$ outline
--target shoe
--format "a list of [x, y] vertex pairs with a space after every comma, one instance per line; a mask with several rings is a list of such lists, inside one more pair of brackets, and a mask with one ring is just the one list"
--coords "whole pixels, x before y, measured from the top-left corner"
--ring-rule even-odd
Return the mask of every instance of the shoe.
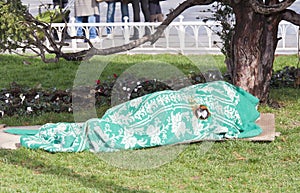
[[101, 39], [97, 36], [96, 38], [90, 39], [90, 42], [95, 43], [97, 43], [101, 42]]

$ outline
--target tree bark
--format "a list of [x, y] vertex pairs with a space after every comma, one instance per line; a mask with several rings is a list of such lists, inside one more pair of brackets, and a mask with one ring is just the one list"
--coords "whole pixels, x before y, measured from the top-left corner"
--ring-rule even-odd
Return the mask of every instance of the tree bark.
[[254, 12], [254, 11], [248, 1], [241, 1], [233, 7], [236, 18], [236, 23], [235, 30], [232, 41], [232, 59], [229, 68], [233, 83], [234, 84], [246, 90], [260, 99], [261, 103], [266, 103], [268, 99], [271, 78], [275, 52], [278, 40], [277, 37], [279, 18], [277, 14], [264, 15]]

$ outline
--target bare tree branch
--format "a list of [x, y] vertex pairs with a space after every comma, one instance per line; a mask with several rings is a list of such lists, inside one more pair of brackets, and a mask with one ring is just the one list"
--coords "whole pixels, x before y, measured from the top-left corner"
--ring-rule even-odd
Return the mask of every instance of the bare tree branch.
[[300, 14], [297, 14], [295, 11], [287, 9], [283, 11], [282, 16], [282, 20], [284, 20], [292, 23], [298, 26], [300, 26]]
[[256, 12], [261, 14], [268, 15], [274, 13], [279, 12], [284, 10], [293, 4], [296, 0], [285, 0], [279, 3], [275, 4], [268, 5], [264, 4], [263, 4], [257, 0], [249, 0], [249, 2], [254, 10]]

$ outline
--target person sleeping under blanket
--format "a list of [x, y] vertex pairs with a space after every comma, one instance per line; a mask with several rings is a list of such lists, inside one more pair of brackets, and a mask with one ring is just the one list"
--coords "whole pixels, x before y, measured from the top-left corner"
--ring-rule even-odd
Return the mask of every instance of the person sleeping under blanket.
[[200, 140], [215, 140], [245, 138], [257, 136], [263, 131], [255, 122], [261, 116], [257, 109], [259, 100], [251, 94], [240, 88], [223, 81], [216, 81], [207, 83], [189, 86], [176, 91], [167, 90], [153, 93], [136, 98], [108, 109], [102, 118], [94, 118], [89, 120], [84, 123], [68, 123], [64, 122], [56, 123], [49, 123], [42, 126], [35, 135], [23, 135], [20, 139], [21, 146], [33, 149], [43, 149], [50, 152], [78, 152], [87, 150], [94, 152], [110, 152], [122, 150], [129, 150], [183, 143]]

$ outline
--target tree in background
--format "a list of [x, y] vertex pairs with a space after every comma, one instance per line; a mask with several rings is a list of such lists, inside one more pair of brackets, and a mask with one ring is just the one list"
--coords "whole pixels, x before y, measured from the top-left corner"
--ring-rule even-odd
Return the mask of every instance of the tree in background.
[[[135, 48], [147, 42], [153, 43], [158, 40], [166, 27], [179, 15], [184, 11], [191, 7], [199, 5], [209, 5], [218, 2], [232, 9], [235, 16], [235, 25], [227, 44], [226, 64], [230, 75], [234, 84], [243, 88], [257, 97], [264, 103], [267, 102], [268, 98], [276, 47], [279, 40], [277, 36], [280, 21], [285, 20], [299, 26], [300, 24], [300, 15], [292, 10], [288, 9], [296, 0], [197, 0], [185, 0], [176, 8], [170, 12], [162, 23], [157, 29], [155, 33], [148, 35], [124, 45], [105, 49], [97, 49], [87, 40], [90, 46], [87, 50], [70, 53], [66, 53], [62, 51], [62, 47], [66, 44], [63, 36], [60, 42], [56, 42], [51, 35], [51, 23], [45, 23], [38, 20], [28, 13], [25, 8], [21, 6], [21, 0], [9, 0], [0, 2], [1, 24], [1, 43], [1, 50], [6, 50], [11, 51], [17, 48], [30, 49], [39, 55], [45, 62], [56, 61], [60, 58], [64, 58], [68, 60], [80, 60], [87, 58], [91, 55], [106, 55], [121, 52]], [[54, 59], [46, 59], [45, 54], [50, 53], [55, 55]], [[50, 47], [44, 46], [43, 42], [46, 38], [50, 43]], [[81, 37], [70, 37], [73, 38], [83, 38]]]

